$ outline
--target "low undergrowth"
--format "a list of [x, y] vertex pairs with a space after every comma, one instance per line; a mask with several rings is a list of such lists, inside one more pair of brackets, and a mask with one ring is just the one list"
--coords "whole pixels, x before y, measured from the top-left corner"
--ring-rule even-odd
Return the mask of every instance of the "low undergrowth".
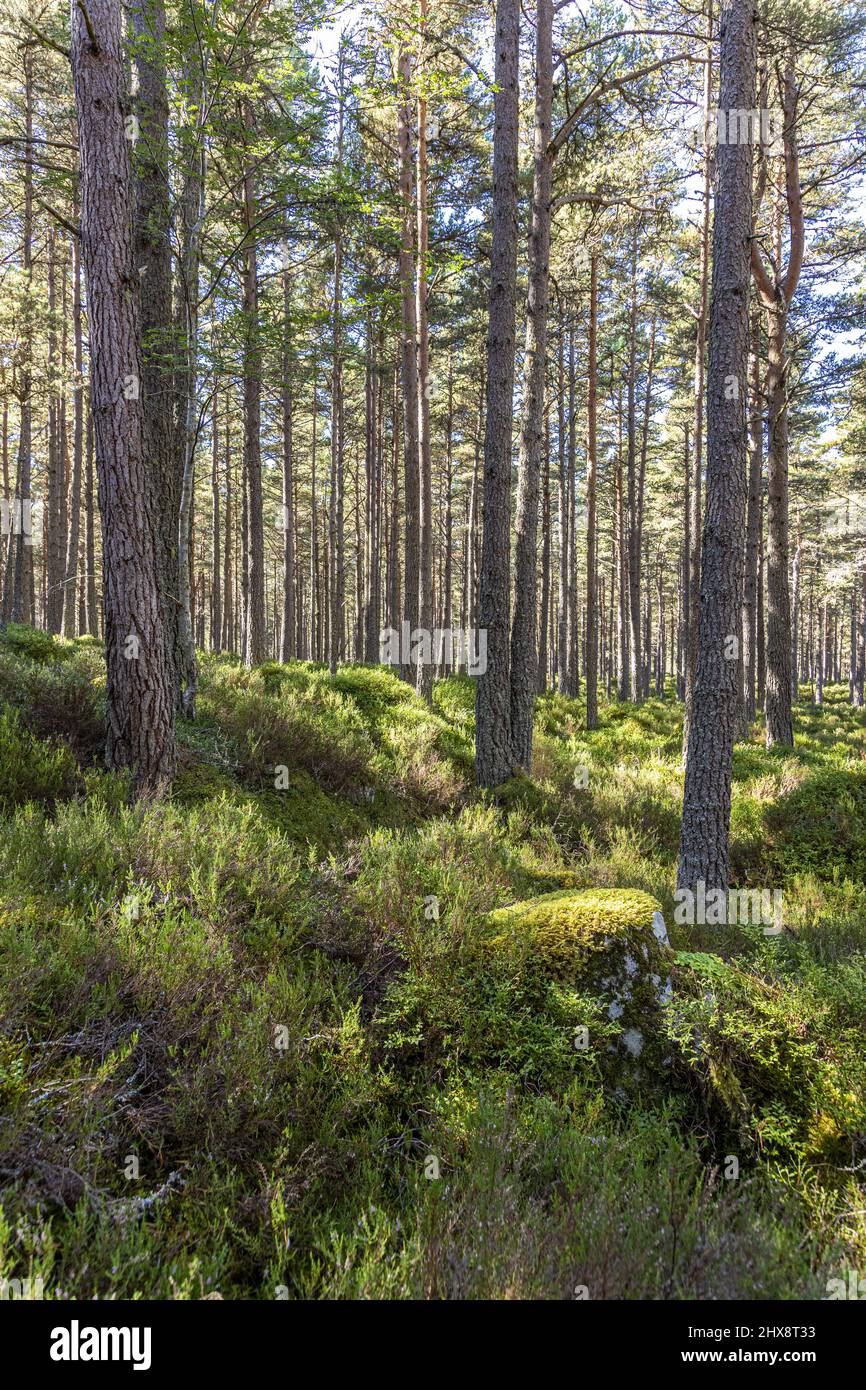
[[[534, 774], [484, 796], [472, 790], [473, 684], [464, 678], [438, 683], [430, 710], [389, 670], [270, 664], [251, 673], [229, 658], [203, 658], [199, 719], [179, 727], [181, 754], [173, 798], [157, 806], [130, 807], [126, 782], [100, 769], [104, 680], [99, 647], [8, 628], [0, 643], [0, 1278], [43, 1278], [46, 1297], [283, 1298], [823, 1298], [829, 1278], [866, 1260], [863, 1190], [866, 974], [866, 724], [835, 690], [822, 711], [799, 708], [795, 749], [766, 752], [758, 731], [736, 749], [732, 855], [737, 884], [782, 891], [783, 931], [673, 925], [682, 716], [672, 700], [603, 707], [599, 730], [586, 733], [582, 703], [551, 694], [539, 700]], [[635, 1094], [613, 1083], [604, 1059], [621, 1029], [598, 993], [561, 974], [527, 969], [523, 954], [478, 948], [489, 914], [560, 889], [638, 891], [661, 903], [676, 952], [673, 998], [659, 1025], [657, 1084]]]

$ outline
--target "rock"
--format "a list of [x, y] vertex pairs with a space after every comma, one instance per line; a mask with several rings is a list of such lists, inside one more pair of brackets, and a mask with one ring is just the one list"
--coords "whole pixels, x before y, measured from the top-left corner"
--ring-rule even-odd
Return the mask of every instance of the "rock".
[[660, 906], [650, 895], [636, 890], [566, 888], [491, 912], [484, 925], [484, 940], [488, 949], [516, 954], [530, 968], [540, 970], [561, 983], [606, 1000], [608, 1017], [621, 1027], [617, 1043], [607, 1044], [617, 1062], [629, 1064], [640, 1059], [643, 1067], [662, 1067], [666, 1062], [661, 1026], [661, 1011], [672, 995], [671, 968], [674, 960]]

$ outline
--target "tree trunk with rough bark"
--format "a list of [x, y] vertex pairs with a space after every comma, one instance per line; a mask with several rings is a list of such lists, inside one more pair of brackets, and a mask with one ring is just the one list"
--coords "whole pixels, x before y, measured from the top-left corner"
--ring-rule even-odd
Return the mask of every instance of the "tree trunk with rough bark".
[[494, 787], [505, 781], [512, 773], [510, 713], [509, 646], [510, 494], [511, 481], [516, 298], [519, 82], [519, 0], [498, 0], [496, 14], [493, 179], [493, 212], [489, 320], [487, 349], [482, 548], [479, 591], [479, 629], [487, 635], [487, 667], [478, 677], [476, 696], [476, 774], [479, 787]]
[[537, 677], [537, 542], [540, 466], [544, 440], [544, 403], [547, 345], [553, 156], [550, 146], [552, 131], [553, 58], [552, 54], [553, 0], [538, 0], [536, 12], [536, 53], [533, 192], [529, 245], [529, 277], [523, 393], [514, 557], [514, 609], [512, 621], [510, 668], [512, 751], [515, 765], [531, 772], [533, 722]]
[[163, 793], [171, 780], [175, 758], [172, 693], [156, 586], [156, 541], [152, 503], [154, 480], [147, 471], [142, 408], [137, 276], [133, 253], [130, 153], [124, 123], [125, 84], [121, 39], [121, 11], [118, 0], [90, 0], [87, 12], [73, 4], [71, 18], [71, 59], [81, 159], [81, 237], [87, 289], [99, 500], [102, 519], [107, 681], [107, 759], [110, 767], [131, 769], [134, 790], [143, 797]]
[[[707, 385], [708, 433], [705, 524], [703, 535], [698, 649], [685, 775], [678, 886], [695, 892], [698, 882], [727, 893], [733, 747], [739, 706], [739, 644], [746, 484], [750, 261], [752, 221], [752, 145], [724, 144], [717, 149], [717, 184], [713, 239], [712, 278]], [[720, 17], [720, 110], [754, 109], [756, 77], [756, 30], [754, 0], [723, 0]]]
[[588, 731], [598, 727], [598, 710], [597, 557], [596, 491], [597, 485], [597, 355], [598, 309], [598, 253], [592, 252], [590, 266], [590, 286], [588, 362], [587, 453], [586, 505], [587, 511], [586, 632], [585, 643], [586, 667], [586, 720]]

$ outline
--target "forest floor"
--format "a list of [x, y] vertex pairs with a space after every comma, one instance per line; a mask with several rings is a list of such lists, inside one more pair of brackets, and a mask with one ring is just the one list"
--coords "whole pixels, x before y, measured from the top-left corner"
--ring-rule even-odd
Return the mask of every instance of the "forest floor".
[[[866, 1261], [866, 717], [835, 687], [821, 710], [799, 704], [795, 750], [765, 751], [758, 729], [736, 749], [731, 868], [736, 885], [782, 890], [784, 929], [674, 925], [675, 866], [679, 837], [681, 708], [672, 700], [602, 707], [600, 729], [587, 735], [581, 702], [550, 694], [538, 700], [535, 775], [482, 797], [473, 788], [473, 682], [456, 678], [437, 683], [432, 711], [385, 668], [268, 665], [251, 673], [231, 658], [203, 656], [198, 721], [180, 727], [181, 758], [172, 798], [159, 805], [130, 807], [124, 781], [101, 770], [103, 657], [91, 638], [65, 644], [10, 626], [0, 644], [0, 1277], [42, 1279], [46, 1298], [482, 1298], [827, 1298], [828, 1282]], [[576, 1049], [574, 1032], [590, 1018], [604, 1036], [599, 1000], [477, 949], [477, 926], [491, 910], [562, 886], [643, 889], [661, 904], [676, 953], [673, 1007], [665, 1010], [667, 1065], [632, 1089], [610, 1084], [602, 1048]]]

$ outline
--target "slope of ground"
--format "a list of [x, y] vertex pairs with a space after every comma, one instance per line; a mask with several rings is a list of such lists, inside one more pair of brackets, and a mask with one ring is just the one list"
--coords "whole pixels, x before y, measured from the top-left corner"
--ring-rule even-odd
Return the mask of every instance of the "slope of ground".
[[[130, 809], [123, 781], [100, 770], [102, 656], [95, 642], [63, 643], [11, 626], [0, 643], [0, 1277], [41, 1278], [49, 1297], [429, 1297], [822, 1298], [828, 1280], [866, 1257], [862, 1169], [866, 1128], [866, 835], [866, 720], [833, 690], [823, 711], [800, 706], [796, 749], [766, 753], [756, 735], [736, 750], [733, 855], [737, 885], [782, 890], [783, 928], [674, 926], [682, 715], [672, 701], [603, 708], [600, 730], [586, 734], [581, 703], [550, 694], [538, 702], [536, 774], [482, 797], [472, 789], [473, 683], [440, 682], [431, 712], [388, 670], [348, 667], [336, 677], [305, 663], [248, 671], [230, 659], [203, 658], [200, 719], [180, 729], [182, 753], [172, 800]], [[617, 1029], [600, 997], [483, 944], [487, 914], [561, 887], [639, 890], [662, 904], [676, 953], [674, 1002], [664, 1011], [661, 1063], [636, 1094], [615, 1083], [605, 1062]]]

